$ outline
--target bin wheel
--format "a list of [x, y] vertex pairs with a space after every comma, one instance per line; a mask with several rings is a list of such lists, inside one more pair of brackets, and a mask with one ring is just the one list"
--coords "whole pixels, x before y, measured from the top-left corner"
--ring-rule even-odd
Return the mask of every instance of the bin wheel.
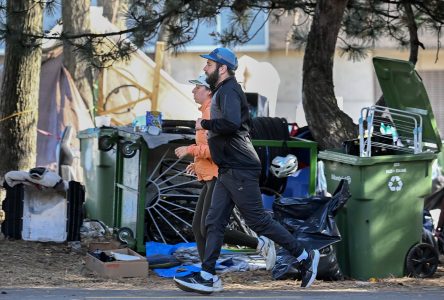
[[432, 245], [425, 243], [421, 243], [413, 246], [409, 251], [406, 257], [406, 272], [408, 276], [412, 276], [416, 278], [427, 278], [432, 276], [436, 272], [439, 262], [439, 256], [437, 251]]
[[130, 228], [126, 227], [121, 227], [117, 232], [117, 236], [118, 240], [122, 243], [127, 243], [132, 241], [133, 239], [134, 241], [134, 234], [132, 230]]
[[112, 137], [109, 135], [102, 135], [104, 136], [100, 136], [98, 140], [98, 146], [99, 150], [107, 152], [113, 148], [114, 144]]
[[126, 141], [121, 144], [121, 152], [124, 158], [131, 158], [135, 156], [137, 152], [137, 148], [133, 146], [134, 144], [134, 143], [130, 141]]

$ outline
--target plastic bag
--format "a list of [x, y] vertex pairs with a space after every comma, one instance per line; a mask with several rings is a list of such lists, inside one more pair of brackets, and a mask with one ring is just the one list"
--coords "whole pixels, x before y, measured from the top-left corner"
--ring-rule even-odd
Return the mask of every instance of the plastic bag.
[[341, 237], [334, 218], [338, 210], [343, 207], [350, 197], [348, 182], [342, 179], [332, 197], [316, 196], [305, 198], [279, 198], [273, 203], [274, 218], [286, 227], [296, 237], [303, 247], [307, 249], [321, 249], [341, 240]]
[[[330, 281], [343, 280], [344, 278], [337, 261], [336, 252], [333, 246], [329, 246], [320, 250], [321, 255], [317, 272], [317, 280], [323, 280]], [[290, 254], [287, 250], [282, 249], [277, 252], [277, 258], [276, 263], [272, 271], [273, 279], [278, 280], [283, 280], [287, 279], [300, 280], [301, 278], [300, 272], [298, 266], [299, 264], [295, 257]]]
[[322, 161], [318, 161], [317, 166], [317, 174], [316, 179], [317, 177], [316, 188], [316, 194], [326, 196], [331, 196], [327, 191], [327, 182], [324, 171], [324, 162]]
[[[351, 196], [349, 190], [348, 181], [342, 179], [332, 197], [316, 196], [305, 198], [280, 198], [273, 204], [274, 218], [286, 227], [295, 236], [298, 241], [307, 251], [313, 249], [320, 249], [321, 257], [318, 269], [318, 279], [329, 280], [343, 280], [343, 275], [338, 264], [335, 250], [332, 245], [342, 239], [334, 218], [339, 209], [343, 207]], [[272, 272], [274, 279], [300, 279], [297, 260], [286, 250], [278, 251], [277, 260]]]

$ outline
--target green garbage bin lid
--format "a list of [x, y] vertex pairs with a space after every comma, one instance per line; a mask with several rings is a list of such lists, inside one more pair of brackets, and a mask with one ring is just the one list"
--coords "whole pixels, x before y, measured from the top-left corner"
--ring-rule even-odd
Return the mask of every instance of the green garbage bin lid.
[[415, 69], [413, 64], [408, 61], [399, 60], [380, 57], [375, 57], [373, 60], [375, 70], [384, 98], [387, 107], [395, 109], [399, 109], [419, 113], [422, 115], [423, 123], [423, 142], [436, 145], [437, 151], [441, 151], [442, 144], [437, 125], [428, 96], [421, 78]]

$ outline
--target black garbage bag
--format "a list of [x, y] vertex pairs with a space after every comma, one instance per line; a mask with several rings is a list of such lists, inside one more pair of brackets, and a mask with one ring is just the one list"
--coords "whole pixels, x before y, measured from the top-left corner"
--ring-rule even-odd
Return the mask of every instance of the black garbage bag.
[[[345, 180], [341, 180], [332, 197], [316, 196], [305, 198], [281, 198], [276, 200], [273, 205], [274, 217], [277, 221], [284, 225], [297, 239], [306, 250], [319, 249], [321, 253], [321, 258], [318, 270], [319, 274], [318, 279], [331, 280], [339, 280], [343, 279], [342, 273], [337, 262], [336, 253], [331, 245], [341, 240], [341, 236], [334, 218], [340, 208], [342, 208], [350, 197], [348, 182]], [[277, 279], [290, 278], [297, 278], [298, 273], [297, 267], [298, 263], [295, 258], [283, 250], [277, 260], [273, 271], [273, 278]]]
[[303, 247], [307, 249], [321, 249], [342, 240], [334, 218], [338, 210], [343, 207], [350, 197], [348, 182], [342, 179], [332, 197], [318, 196], [314, 196], [306, 198], [279, 198], [273, 204], [274, 218], [288, 229], [296, 237]]
[[290, 279], [295, 280], [301, 278], [299, 269], [298, 268], [298, 262], [295, 257], [290, 254], [286, 249], [280, 248], [276, 254], [276, 262], [272, 270], [272, 276], [274, 280], [283, 280]]
[[[321, 254], [316, 278], [319, 280], [332, 281], [343, 280], [344, 277], [339, 267], [337, 260], [335, 248], [331, 245], [319, 250]], [[285, 249], [281, 248], [277, 253], [277, 258], [276, 263], [272, 271], [272, 275], [274, 280], [284, 280], [289, 279], [296, 280], [296, 279], [300, 280], [301, 278], [300, 272], [298, 268], [299, 263], [294, 256], [293, 256]]]

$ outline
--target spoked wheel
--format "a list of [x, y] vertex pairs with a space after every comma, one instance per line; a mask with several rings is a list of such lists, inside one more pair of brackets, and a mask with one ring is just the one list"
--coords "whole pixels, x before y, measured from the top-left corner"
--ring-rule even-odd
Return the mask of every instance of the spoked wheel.
[[253, 237], [257, 237], [257, 234], [253, 230], [249, 228], [245, 221], [242, 217], [240, 212], [238, 208], [235, 206], [232, 213], [228, 227], [234, 230], [236, 230], [244, 233]]
[[149, 239], [160, 242], [167, 243], [189, 242], [194, 240], [194, 236], [192, 230], [192, 223], [195, 207], [201, 190], [202, 184], [198, 181], [196, 177], [187, 175], [184, 168], [191, 162], [178, 159], [166, 158], [167, 150], [149, 177], [146, 183], [146, 190], [145, 209], [147, 213], [147, 235]]
[[439, 262], [439, 256], [437, 251], [431, 244], [421, 243], [417, 244], [410, 249], [406, 257], [406, 272], [408, 276], [412, 276], [418, 278], [427, 278], [433, 276], [437, 269]]
[[[147, 180], [146, 185], [146, 190], [145, 209], [147, 213], [146, 224], [147, 232], [147, 239], [170, 244], [181, 242], [187, 242], [194, 241], [194, 235], [192, 231], [192, 222], [196, 205], [202, 188], [202, 183], [199, 182], [195, 176], [188, 175], [185, 171], [186, 167], [190, 162], [182, 159], [177, 159], [167, 158], [168, 149]], [[235, 208], [228, 226], [252, 236], [257, 235], [247, 227], [237, 208]]]

